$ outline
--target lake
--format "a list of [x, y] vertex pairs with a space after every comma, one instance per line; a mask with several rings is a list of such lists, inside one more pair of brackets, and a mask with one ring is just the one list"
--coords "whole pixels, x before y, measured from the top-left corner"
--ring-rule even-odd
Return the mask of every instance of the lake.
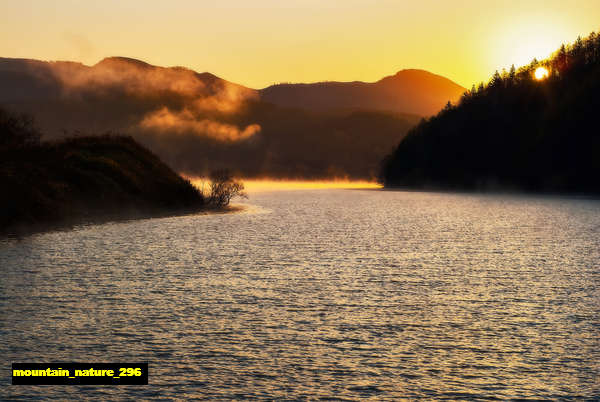
[[[171, 398], [270, 399], [525, 398], [599, 397], [600, 391], [600, 201], [581, 198], [385, 191], [369, 189], [294, 190], [253, 192], [243, 212], [213, 215], [193, 215], [93, 225], [0, 241], [0, 353], [2, 360], [0, 399], [25, 397], [59, 399], [86, 396], [97, 400]], [[10, 362], [149, 362], [149, 386], [98, 387], [86, 386], [10, 386]]]

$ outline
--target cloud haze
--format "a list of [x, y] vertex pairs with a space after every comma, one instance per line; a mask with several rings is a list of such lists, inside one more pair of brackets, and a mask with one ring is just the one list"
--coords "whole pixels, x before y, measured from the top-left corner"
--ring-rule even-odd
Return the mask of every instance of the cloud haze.
[[208, 119], [199, 119], [188, 109], [178, 112], [174, 112], [163, 106], [161, 110], [147, 114], [140, 123], [140, 127], [166, 133], [174, 133], [181, 134], [192, 133], [199, 136], [212, 138], [219, 141], [230, 142], [241, 141], [253, 136], [260, 131], [261, 127], [257, 124], [250, 124], [243, 129], [231, 124], [221, 123], [217, 121]]

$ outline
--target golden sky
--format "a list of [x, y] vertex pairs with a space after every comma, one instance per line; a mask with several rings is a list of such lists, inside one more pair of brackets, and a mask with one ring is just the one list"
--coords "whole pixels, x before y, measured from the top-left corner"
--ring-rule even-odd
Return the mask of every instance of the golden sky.
[[126, 56], [165, 66], [182, 65], [201, 72], [208, 71], [228, 80], [258, 89], [279, 82], [311, 82], [325, 80], [352, 81], [374, 81], [405, 68], [421, 68], [447, 77], [466, 87], [488, 78], [496, 69], [529, 63], [532, 57], [544, 58], [563, 43], [572, 42], [577, 36], [600, 30], [600, 0], [460, 0], [448, 1], [420, 0], [416, 1], [384, 0], [183, 0], [158, 1], [152, 0], [108, 0], [98, 1], [76, 0], [0, 0], [0, 57], [21, 57], [48, 60], [73, 60], [92, 65], [107, 56]]

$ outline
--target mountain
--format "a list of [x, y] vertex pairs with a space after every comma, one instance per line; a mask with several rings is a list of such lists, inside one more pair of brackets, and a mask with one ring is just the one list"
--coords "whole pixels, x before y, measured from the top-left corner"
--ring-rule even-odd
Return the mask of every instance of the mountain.
[[217, 112], [221, 109], [235, 106], [242, 100], [258, 97], [256, 91], [227, 81], [208, 73], [198, 73], [182, 67], [165, 68], [154, 66], [138, 60], [122, 57], [111, 57], [103, 60], [92, 67], [73, 62], [45, 62], [36, 60], [0, 58], [0, 104], [11, 109], [33, 115], [48, 137], [60, 137], [64, 131], [100, 132], [105, 131], [128, 131], [139, 123], [147, 114], [160, 109], [181, 110], [187, 105], [208, 112]]
[[261, 99], [279, 106], [299, 108], [315, 111], [331, 111], [343, 109], [366, 109], [395, 112], [410, 113], [423, 116], [435, 114], [449, 101], [456, 102], [466, 89], [448, 79], [422, 70], [411, 69], [399, 71], [396, 75], [386, 77], [374, 83], [356, 82], [322, 82], [311, 84], [280, 84], [271, 86], [259, 91]]
[[[296, 178], [322, 178], [342, 177], [368, 179], [376, 176], [379, 162], [420, 118], [421, 113], [430, 113], [462, 89], [449, 81], [422, 71], [407, 70], [372, 84], [358, 83], [324, 83], [324, 88], [331, 88], [329, 95], [322, 93], [323, 106], [311, 107], [314, 84], [294, 86], [293, 98], [306, 99], [305, 103], [290, 105], [272, 100], [269, 94], [283, 94], [278, 86], [259, 91], [230, 82], [209, 73], [199, 73], [183, 67], [158, 67], [138, 60], [122, 57], [110, 57], [92, 66], [71, 62], [46, 62], [37, 60], [0, 58], [0, 107], [32, 115], [47, 139], [59, 139], [68, 134], [98, 135], [108, 132], [131, 136], [155, 153], [176, 171], [191, 175], [206, 175], [211, 169], [229, 167], [246, 177]], [[306, 95], [298, 95], [302, 88], [309, 88]]]
[[[89, 86], [100, 85], [147, 84], [151, 90], [161, 83], [165, 84], [164, 89], [170, 89], [177, 93], [187, 85], [189, 90], [186, 92], [199, 96], [214, 95], [228, 86], [252, 94], [254, 90], [226, 81], [208, 72], [198, 73], [183, 67], [173, 67], [167, 68], [154, 66], [140, 60], [124, 57], [107, 57], [91, 67], [78, 62], [64, 61], [43, 61], [32, 59], [0, 58], [0, 71], [3, 87], [0, 96], [0, 100], [9, 101], [55, 97], [67, 86], [71, 89], [92, 90]], [[160, 82], [172, 79], [172, 83]], [[144, 83], [139, 82], [143, 79], [148, 80]]]
[[[534, 60], [530, 65], [501, 74], [497, 72], [488, 83], [465, 93], [457, 105], [451, 105], [411, 130], [392, 153], [384, 160], [380, 180], [388, 187], [434, 188], [478, 190], [508, 190], [600, 194], [600, 130], [597, 118], [600, 102], [600, 35], [592, 35], [563, 47], [550, 58], [540, 62]], [[535, 71], [548, 72], [548, 78], [537, 80]]]

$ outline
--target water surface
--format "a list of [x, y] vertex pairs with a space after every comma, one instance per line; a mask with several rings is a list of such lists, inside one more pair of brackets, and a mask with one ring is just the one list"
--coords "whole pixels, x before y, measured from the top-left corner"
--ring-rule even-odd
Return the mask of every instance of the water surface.
[[[2, 357], [0, 399], [24, 397], [60, 399], [85, 395], [94, 399], [209, 398], [308, 398], [382, 399], [411, 398], [524, 398], [597, 397], [600, 392], [600, 201], [582, 199], [334, 189], [254, 193], [245, 212], [221, 215], [195, 215], [85, 226], [0, 242], [0, 353]], [[10, 386], [10, 363], [30, 361], [149, 361], [150, 386], [100, 387]]]

